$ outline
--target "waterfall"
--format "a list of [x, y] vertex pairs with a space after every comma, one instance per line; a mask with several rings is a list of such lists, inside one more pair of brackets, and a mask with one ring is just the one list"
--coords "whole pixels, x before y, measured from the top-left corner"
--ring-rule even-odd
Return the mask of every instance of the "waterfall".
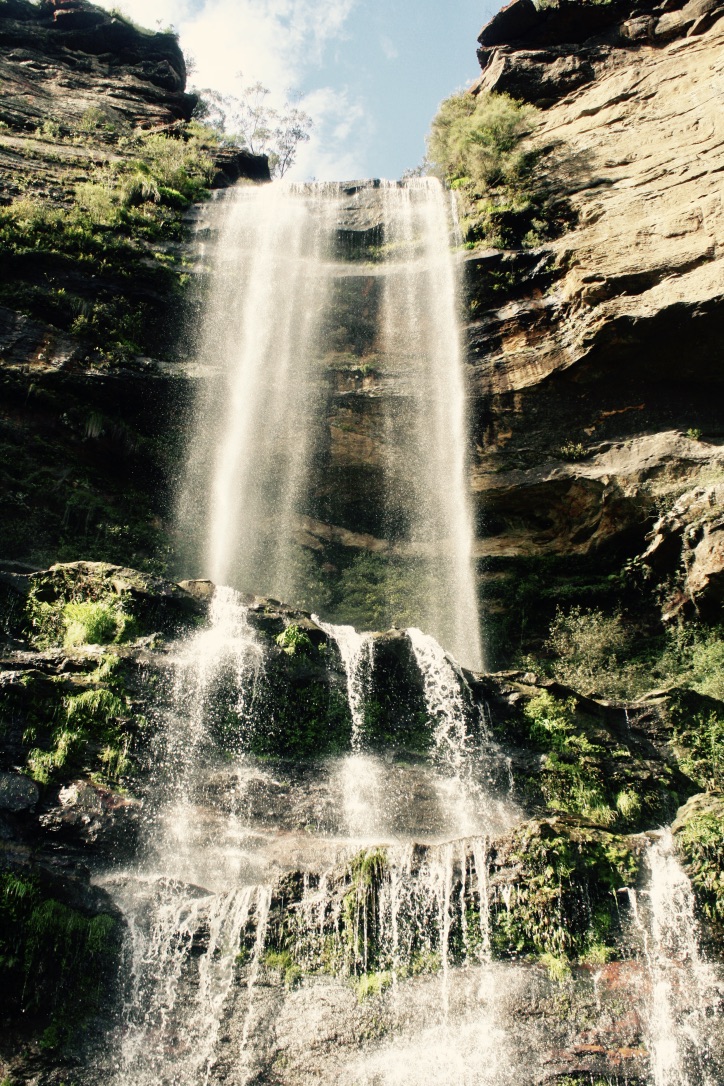
[[[447, 1026], [460, 984], [458, 966], [479, 970], [490, 965], [487, 833], [509, 822], [474, 779], [479, 763], [469, 741], [463, 681], [438, 642], [472, 668], [481, 662], [467, 486], [465, 397], [448, 201], [437, 180], [403, 184], [242, 186], [215, 204], [211, 217], [207, 303], [198, 348], [199, 393], [179, 511], [180, 534], [190, 564], [222, 586], [215, 589], [207, 625], [170, 649], [166, 704], [159, 709], [139, 866], [104, 879], [127, 921], [129, 977], [113, 1086], [202, 1086], [223, 1080], [241, 1086], [257, 1076], [274, 1023], [275, 989], [264, 981], [278, 960], [293, 979], [295, 969], [344, 982], [385, 986], [420, 976], [437, 993], [429, 1021]], [[379, 407], [384, 538], [377, 550], [408, 573], [406, 594], [387, 587], [387, 605], [433, 632], [410, 631], [433, 731], [433, 759], [424, 765], [365, 750], [366, 702], [374, 661], [374, 636], [328, 621], [325, 579], [339, 572], [315, 555], [325, 545], [315, 536], [330, 484], [325, 479], [334, 368], [345, 317], [338, 310], [345, 291], [369, 291], [377, 282], [377, 302], [366, 317], [381, 372]], [[259, 761], [248, 755], [250, 729], [265, 726], [255, 701], [257, 685], [265, 682], [263, 656], [241, 593], [263, 594], [316, 607], [314, 619], [336, 645], [344, 668], [352, 728], [350, 753], [320, 765], [312, 788], [307, 771]], [[290, 816], [291, 833], [274, 820], [280, 809], [242, 801], [255, 780], [301, 804]], [[340, 239], [355, 217], [378, 223], [371, 232], [382, 244], [347, 253]], [[503, 1035], [481, 1016], [487, 1042]], [[275, 944], [282, 923], [295, 940]]]
[[473, 714], [464, 697], [465, 682], [448, 655], [434, 637], [414, 627], [406, 630], [422, 677], [426, 708], [432, 723], [433, 733], [433, 758], [439, 771], [437, 783], [442, 805], [451, 813], [458, 836], [466, 836], [489, 831], [491, 825], [500, 826], [510, 822], [511, 804], [495, 798], [495, 788], [485, 787], [495, 776], [500, 756], [496, 749], [487, 753], [475, 748], [469, 730], [469, 723]]
[[199, 354], [200, 363], [209, 373], [218, 372], [222, 381], [209, 380], [199, 408], [183, 500], [182, 521], [191, 527], [200, 544], [204, 569], [215, 583], [232, 583], [245, 590], [293, 600], [298, 588], [296, 533], [303, 506], [320, 414], [319, 331], [331, 282], [327, 260], [338, 208], [329, 187], [272, 185], [238, 188], [229, 199], [220, 202], [210, 288]]
[[371, 634], [359, 633], [351, 626], [326, 623], [314, 614], [312, 618], [337, 645], [346, 674], [348, 702], [352, 721], [351, 745], [354, 753], [359, 753], [361, 749], [364, 724], [364, 710], [365, 688], [369, 680], [369, 673], [371, 669], [374, 643]]
[[429, 631], [464, 665], [480, 670], [482, 661], [472, 559], [473, 531], [467, 491], [465, 391], [455, 268], [450, 248], [450, 208], [442, 186], [435, 179], [420, 178], [404, 185], [385, 185], [383, 195], [386, 241], [394, 263], [385, 279], [383, 310], [383, 341], [388, 367], [398, 375], [404, 390], [391, 409], [388, 438], [388, 504], [395, 522], [405, 529], [410, 546], [419, 557], [423, 603], [417, 624]]
[[[364, 349], [372, 351], [380, 377], [375, 397], [377, 457], [384, 461], [380, 494], [346, 494], [349, 508], [378, 503], [381, 540], [374, 553], [394, 572], [404, 568], [406, 590], [401, 595], [392, 581], [380, 589], [386, 614], [431, 631], [464, 665], [479, 669], [482, 661], [472, 552], [473, 530], [467, 483], [467, 429], [455, 262], [450, 246], [451, 208], [439, 181], [427, 179], [403, 183], [329, 184], [246, 186], [217, 202], [212, 214], [208, 298], [196, 369], [203, 376], [179, 508], [181, 548], [187, 569], [245, 592], [267, 595], [329, 615], [329, 584], [334, 590], [335, 566], [316, 557], [325, 546], [309, 530], [320, 524], [334, 487], [329, 462], [336, 432], [334, 383], [349, 358], [362, 361]], [[341, 240], [366, 215], [384, 242], [346, 252]], [[359, 531], [355, 520], [321, 527], [326, 539]], [[380, 301], [359, 311], [368, 292]]]
[[648, 875], [646, 894], [648, 901], [647, 916], [642, 917], [636, 896], [632, 897], [634, 916], [643, 937], [645, 959], [650, 982], [648, 1017], [648, 1032], [653, 1086], [713, 1086], [720, 1081], [717, 1069], [710, 1065], [708, 1033], [713, 1024], [709, 1016], [719, 999], [716, 975], [702, 956], [699, 946], [699, 934], [691, 885], [677, 857], [671, 830], [666, 830], [648, 850], [646, 856]]

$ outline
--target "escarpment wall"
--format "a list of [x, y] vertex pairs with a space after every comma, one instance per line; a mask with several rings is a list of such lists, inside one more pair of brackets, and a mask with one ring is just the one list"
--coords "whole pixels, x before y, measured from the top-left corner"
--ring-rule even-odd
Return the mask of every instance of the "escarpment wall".
[[[658, 516], [689, 490], [714, 485], [722, 470], [721, 380], [724, 357], [724, 220], [721, 179], [724, 162], [724, 124], [719, 106], [724, 86], [724, 9], [716, 3], [663, 4], [556, 4], [538, 11], [529, 0], [517, 0], [498, 13], [479, 35], [482, 74], [472, 93], [506, 93], [541, 107], [529, 146], [539, 152], [540, 180], [554, 196], [569, 201], [574, 225], [562, 237], [533, 252], [472, 252], [467, 264], [471, 313], [468, 335], [476, 451], [471, 477], [479, 508], [478, 554], [487, 573], [492, 605], [504, 608], [510, 568], [547, 568], [555, 580], [560, 570], [559, 599], [574, 597], [580, 584], [579, 602], [591, 604], [591, 583], [645, 550], [645, 537]], [[666, 574], [679, 575], [680, 552], [674, 546]]]

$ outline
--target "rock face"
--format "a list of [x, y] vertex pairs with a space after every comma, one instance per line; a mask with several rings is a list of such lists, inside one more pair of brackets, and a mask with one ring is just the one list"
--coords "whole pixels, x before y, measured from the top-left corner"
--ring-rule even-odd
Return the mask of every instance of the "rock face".
[[[0, 423], [0, 499], [3, 523], [1, 555], [38, 565], [84, 553], [139, 564], [168, 545], [165, 522], [189, 390], [173, 364], [182, 330], [182, 299], [189, 296], [191, 253], [187, 245], [195, 226], [191, 199], [205, 193], [201, 184], [182, 195], [172, 174], [190, 138], [187, 124], [197, 98], [185, 91], [186, 71], [175, 35], [141, 30], [122, 17], [85, 3], [12, 1], [0, 4], [0, 323], [0, 379], [3, 407]], [[238, 149], [199, 148], [204, 184], [221, 189], [242, 178], [269, 181], [268, 160]], [[149, 155], [159, 154], [171, 171], [155, 192], [156, 223], [147, 220], [134, 195], [121, 207], [118, 193], [139, 168], [149, 170]], [[99, 198], [106, 211], [92, 212], [78, 198], [83, 191]], [[94, 547], [74, 547], [90, 533], [97, 537]]]
[[186, 71], [183, 55], [173, 33], [156, 33], [138, 28], [122, 16], [111, 14], [83, 0], [43, 0], [37, 5], [25, 0], [12, 0], [3, 4], [0, 13], [0, 81], [0, 118], [11, 128], [35, 128], [57, 111], [69, 119], [80, 119], [87, 110], [106, 107], [109, 117], [121, 117], [133, 123], [154, 126], [190, 119], [196, 97], [185, 93]]
[[[18, 951], [0, 958], [6, 1021], [0, 1046], [0, 1071], [22, 1081], [33, 1075], [45, 1086], [72, 1072], [82, 1086], [106, 1082], [121, 1036], [137, 1016], [154, 1023], [147, 1045], [162, 1061], [187, 1059], [188, 1045], [171, 1048], [155, 1014], [170, 990], [175, 1000], [174, 1030], [199, 1041], [196, 966], [212, 973], [215, 1078], [234, 1080], [248, 1064], [287, 1086], [338, 1081], [341, 1069], [360, 1059], [369, 1067], [437, 1025], [443, 991], [449, 1028], [480, 1037], [482, 990], [496, 1039], [505, 1033], [505, 1065], [515, 1086], [540, 1081], [589, 1076], [648, 1078], [650, 974], [631, 904], [633, 890], [644, 883], [652, 830], [680, 813], [675, 830], [701, 889], [702, 918], [716, 950], [721, 895], [708, 849], [721, 824], [721, 804], [683, 770], [690, 751], [675, 717], [722, 711], [719, 702], [671, 692], [623, 707], [581, 697], [570, 689], [521, 671], [484, 676], [450, 670], [439, 706], [430, 702], [423, 668], [406, 633], [394, 630], [373, 635], [354, 721], [341, 645], [308, 614], [259, 597], [243, 602], [255, 667], [244, 683], [213, 613], [214, 587], [207, 581], [178, 584], [109, 563], [76, 562], [29, 574], [6, 568], [0, 577], [5, 643], [0, 654], [0, 910], [0, 946]], [[144, 964], [144, 1004], [122, 1025], [123, 990], [117, 979], [119, 938], [136, 939], [162, 909]], [[173, 803], [175, 827], [182, 779], [190, 820], [170, 878], [143, 867]], [[28, 971], [34, 976], [42, 953], [41, 1004], [26, 996]], [[66, 1019], [51, 992], [60, 968], [65, 968]], [[192, 876], [186, 864], [201, 841], [209, 861]], [[706, 1059], [721, 1067], [721, 1043], [714, 1035]], [[74, 940], [72, 973], [63, 962], [68, 931]], [[167, 943], [175, 969], [157, 976]], [[206, 701], [203, 721], [194, 714], [199, 690]], [[178, 745], [179, 736], [194, 744], [191, 759]], [[189, 718], [204, 736], [183, 732]], [[451, 729], [448, 695], [458, 714]], [[80, 983], [91, 968], [94, 985]]]
[[[575, 225], [556, 241], [534, 254], [511, 253], [486, 260], [472, 253], [468, 266], [475, 313], [469, 330], [471, 380], [477, 392], [474, 410], [478, 446], [473, 475], [483, 528], [478, 550], [500, 574], [496, 556], [597, 553], [640, 554], [658, 500], [669, 501], [716, 475], [722, 426], [719, 391], [724, 313], [722, 246], [724, 227], [719, 179], [722, 166], [722, 116], [717, 104], [724, 90], [724, 9], [715, 3], [664, 4], [552, 4], [538, 10], [530, 0], [517, 0], [495, 16], [479, 36], [482, 75], [473, 92], [505, 92], [542, 108], [530, 145], [545, 151], [539, 165], [552, 192], [570, 201]], [[500, 306], [485, 289], [486, 275], [503, 271], [519, 285], [499, 290]], [[697, 438], [697, 448], [682, 437], [687, 432]]]

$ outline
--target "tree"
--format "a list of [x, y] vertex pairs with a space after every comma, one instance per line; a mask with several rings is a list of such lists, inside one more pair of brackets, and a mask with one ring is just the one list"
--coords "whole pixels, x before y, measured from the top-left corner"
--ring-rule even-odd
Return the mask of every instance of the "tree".
[[200, 98], [193, 114], [196, 118], [219, 132], [224, 142], [244, 147], [254, 154], [266, 154], [269, 159], [272, 176], [282, 177], [293, 164], [300, 144], [309, 140], [309, 132], [313, 124], [311, 116], [287, 102], [281, 112], [268, 104], [269, 90], [258, 81], [243, 88], [241, 95], [223, 95], [209, 88], [196, 92]]

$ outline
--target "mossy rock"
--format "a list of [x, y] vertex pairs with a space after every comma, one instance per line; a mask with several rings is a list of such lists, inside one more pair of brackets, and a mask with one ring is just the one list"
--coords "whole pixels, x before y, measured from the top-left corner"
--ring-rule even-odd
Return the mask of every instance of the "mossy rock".
[[362, 741], [366, 747], [375, 750], [404, 750], [416, 753], [426, 751], [430, 745], [432, 732], [425, 704], [422, 678], [409, 639], [405, 633], [393, 630], [375, 637], [371, 674], [365, 699]]
[[[13, 628], [16, 636], [24, 636], [37, 648], [120, 642], [159, 632], [167, 636], [177, 636], [206, 613], [204, 604], [179, 586], [136, 570], [101, 562], [58, 563], [46, 570], [26, 575], [5, 574], [7, 629]], [[17, 597], [25, 597], [22, 612], [17, 606]]]
[[640, 838], [620, 836], [570, 816], [556, 816], [532, 820], [521, 825], [507, 839], [495, 844], [491, 870], [491, 923], [493, 945], [498, 956], [547, 955], [565, 959], [605, 959], [616, 954], [626, 900], [620, 892], [636, 885], [644, 841]]
[[102, 892], [74, 885], [79, 881], [64, 875], [60, 877], [34, 865], [6, 866], [6, 856], [0, 856], [0, 1006], [11, 1022], [22, 1018], [40, 1037], [41, 1048], [48, 1050], [63, 1049], [79, 1035], [90, 1019], [106, 1010], [117, 973], [121, 943], [121, 920]]
[[660, 733], [658, 714], [647, 706], [628, 706], [603, 703], [582, 696], [559, 683], [520, 671], [472, 679], [475, 698], [492, 719], [493, 734], [511, 756], [517, 800], [528, 809], [566, 812], [612, 830], [631, 832], [654, 828], [671, 820], [679, 804], [696, 790], [696, 784], [679, 769], [667, 744], [672, 729]]
[[678, 812], [673, 827], [676, 842], [684, 857], [696, 898], [699, 914], [711, 930], [720, 952], [724, 949], [724, 794], [703, 793], [694, 796]]

